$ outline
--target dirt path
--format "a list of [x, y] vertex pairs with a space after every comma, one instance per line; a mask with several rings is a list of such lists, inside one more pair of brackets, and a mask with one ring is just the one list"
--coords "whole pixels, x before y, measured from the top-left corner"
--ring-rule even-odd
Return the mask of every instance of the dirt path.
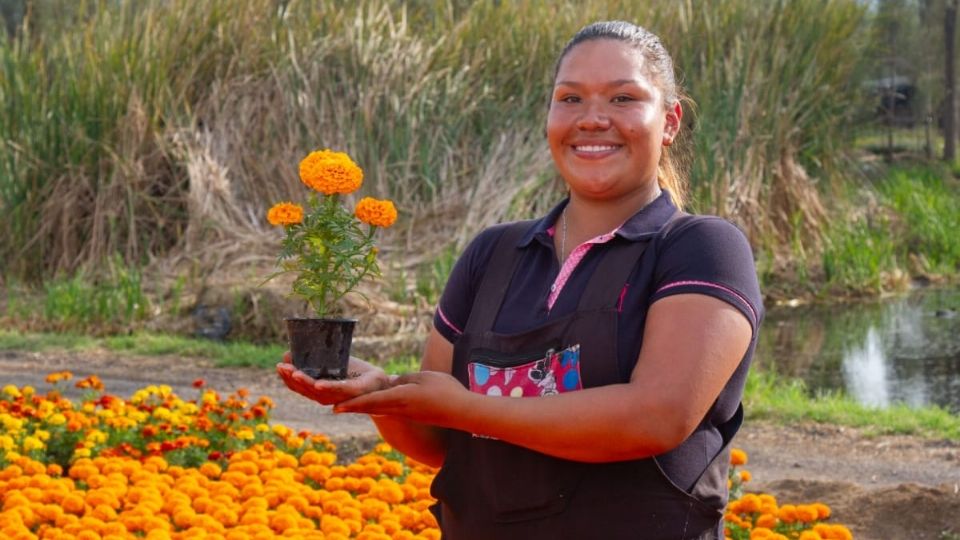
[[[748, 469], [754, 475], [749, 490], [773, 493], [783, 504], [822, 501], [834, 508], [834, 521], [848, 525], [858, 539], [873, 540], [923, 539], [960, 540], [960, 443], [905, 436], [869, 437], [859, 430], [812, 423], [787, 427], [748, 421], [734, 443], [749, 453]], [[199, 377], [222, 393], [246, 387], [253, 396], [267, 395], [277, 403], [272, 418], [293, 428], [322, 432], [332, 437], [344, 450], [367, 447], [377, 436], [370, 419], [356, 415], [333, 415], [329, 410], [286, 390], [272, 372], [258, 369], [215, 369], [207, 362], [171, 357], [133, 357], [101, 351], [67, 353], [0, 351], [0, 386], [10, 383], [44, 388], [43, 376], [53, 371], [68, 370], [80, 377], [95, 373], [103, 380], [108, 392], [124, 397], [149, 384], [169, 384], [179, 396], [189, 398], [197, 392], [190, 384]]]

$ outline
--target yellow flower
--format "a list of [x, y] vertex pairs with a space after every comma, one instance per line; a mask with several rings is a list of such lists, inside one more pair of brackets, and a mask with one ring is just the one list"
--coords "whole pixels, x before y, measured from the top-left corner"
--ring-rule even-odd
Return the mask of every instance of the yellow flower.
[[312, 152], [300, 162], [299, 171], [301, 181], [309, 187], [326, 195], [351, 193], [361, 186], [363, 179], [363, 172], [346, 153], [327, 150]]
[[11, 436], [7, 435], [0, 435], [0, 450], [8, 451], [15, 448], [15, 444], [14, 440]]
[[267, 218], [270, 224], [276, 226], [286, 226], [303, 223], [303, 208], [299, 205], [289, 202], [280, 202], [271, 207], [268, 211]]
[[23, 439], [22, 445], [24, 451], [29, 452], [35, 450], [39, 450], [45, 448], [44, 444], [38, 437], [29, 436]]
[[373, 226], [386, 228], [392, 226], [395, 222], [397, 218], [397, 211], [393, 203], [388, 200], [380, 200], [369, 197], [363, 197], [357, 204], [355, 210], [355, 215], [363, 222]]
[[4, 386], [2, 390], [3, 394], [5, 394], [13, 398], [17, 398], [21, 396], [19, 389], [15, 386], [11, 384], [7, 384], [9, 385]]

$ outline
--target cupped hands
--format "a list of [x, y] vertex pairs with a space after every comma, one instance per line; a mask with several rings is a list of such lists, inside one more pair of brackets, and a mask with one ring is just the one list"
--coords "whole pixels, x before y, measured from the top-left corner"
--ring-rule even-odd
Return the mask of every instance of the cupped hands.
[[363, 395], [390, 387], [392, 378], [380, 368], [370, 364], [358, 358], [351, 357], [348, 366], [349, 376], [344, 380], [324, 379], [315, 379], [293, 366], [291, 352], [285, 352], [283, 362], [276, 364], [277, 373], [289, 389], [324, 405], [334, 405]]

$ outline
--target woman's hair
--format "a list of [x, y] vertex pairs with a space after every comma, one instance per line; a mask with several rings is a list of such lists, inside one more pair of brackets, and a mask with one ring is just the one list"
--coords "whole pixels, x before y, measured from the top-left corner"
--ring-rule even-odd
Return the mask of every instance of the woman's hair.
[[[663, 45], [659, 37], [644, 28], [625, 21], [603, 21], [593, 23], [584, 27], [575, 34], [562, 50], [556, 63], [554, 73], [554, 81], [564, 59], [572, 49], [583, 42], [604, 39], [620, 41], [630, 45], [645, 58], [644, 65], [649, 75], [663, 95], [664, 102], [669, 108], [676, 100], [693, 104], [677, 82], [672, 58]], [[664, 146], [658, 168], [658, 184], [669, 191], [676, 206], [681, 209], [687, 197], [687, 182], [681, 157], [672, 153], [670, 148]]]

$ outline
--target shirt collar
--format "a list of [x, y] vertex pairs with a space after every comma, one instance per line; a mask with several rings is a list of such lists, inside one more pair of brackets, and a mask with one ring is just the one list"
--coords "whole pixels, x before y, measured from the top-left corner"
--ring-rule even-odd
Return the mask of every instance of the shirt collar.
[[[636, 241], [646, 239], [655, 235], [674, 214], [677, 210], [667, 189], [662, 189], [661, 194], [655, 199], [628, 219], [616, 232], [617, 235], [629, 241]], [[569, 202], [569, 198], [565, 198], [548, 213], [543, 217], [534, 221], [533, 225], [519, 241], [518, 246], [522, 248], [530, 244], [535, 238], [544, 243], [553, 243], [548, 231], [558, 220], [563, 210]]]

